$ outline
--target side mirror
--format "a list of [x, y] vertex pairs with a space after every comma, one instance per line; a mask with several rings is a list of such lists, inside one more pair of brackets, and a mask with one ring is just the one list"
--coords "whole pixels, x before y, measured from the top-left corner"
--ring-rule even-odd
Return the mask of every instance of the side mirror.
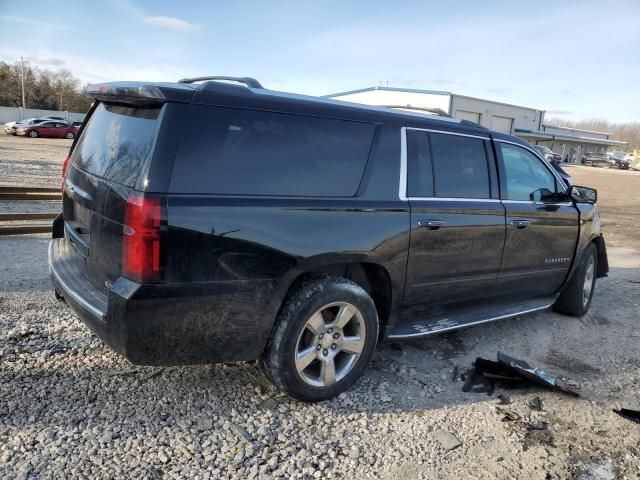
[[577, 203], [595, 204], [597, 200], [597, 190], [589, 187], [577, 186], [575, 185], [570, 188], [569, 193], [572, 199]]

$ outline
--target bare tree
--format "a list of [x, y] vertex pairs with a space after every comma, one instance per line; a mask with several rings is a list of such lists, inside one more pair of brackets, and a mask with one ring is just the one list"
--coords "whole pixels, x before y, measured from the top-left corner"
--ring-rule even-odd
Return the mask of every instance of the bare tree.
[[546, 123], [551, 125], [597, 131], [607, 132], [611, 134], [611, 139], [614, 140], [629, 142], [628, 150], [640, 149], [640, 122], [612, 122], [602, 119], [589, 119], [577, 121], [572, 121], [555, 118], [550, 118]]
[[[86, 112], [92, 101], [84, 94], [84, 88], [80, 88], [80, 82], [69, 71], [63, 70], [50, 71], [32, 67], [25, 63], [24, 76], [26, 104], [28, 108], [71, 111], [78, 112]], [[0, 61], [0, 105], [16, 107], [22, 105], [21, 90], [21, 75], [19, 62], [13, 65]]]

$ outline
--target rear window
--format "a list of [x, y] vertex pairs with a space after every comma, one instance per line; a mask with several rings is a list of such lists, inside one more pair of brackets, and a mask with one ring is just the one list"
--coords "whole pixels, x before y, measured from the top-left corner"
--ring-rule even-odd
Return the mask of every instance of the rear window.
[[194, 106], [185, 128], [171, 182], [171, 192], [284, 196], [319, 196], [323, 197], [352, 196], [356, 193], [365, 168], [374, 133], [372, 124], [279, 113], [218, 107]]
[[149, 108], [141, 108], [101, 103], [92, 114], [73, 152], [72, 161], [79, 168], [94, 175], [134, 188], [145, 171], [154, 146], [161, 107]]

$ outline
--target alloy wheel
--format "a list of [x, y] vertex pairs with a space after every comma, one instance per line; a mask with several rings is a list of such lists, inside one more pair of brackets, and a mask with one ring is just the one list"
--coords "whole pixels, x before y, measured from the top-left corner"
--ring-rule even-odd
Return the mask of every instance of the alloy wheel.
[[366, 327], [362, 314], [359, 309], [349, 302], [334, 302], [319, 309], [308, 319], [296, 342], [295, 361], [296, 370], [300, 376], [307, 384], [318, 387], [325, 387], [335, 384], [349, 374], [356, 364], [364, 348], [366, 336]]
[[583, 296], [582, 300], [583, 302], [583, 306], [587, 305], [591, 296], [594, 280], [595, 268], [595, 264], [594, 257], [590, 256], [585, 273], [584, 283], [583, 284]]

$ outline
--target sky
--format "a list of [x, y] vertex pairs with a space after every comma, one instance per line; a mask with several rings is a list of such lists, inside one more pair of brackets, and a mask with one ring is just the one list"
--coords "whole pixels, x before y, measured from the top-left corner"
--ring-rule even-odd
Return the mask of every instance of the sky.
[[34, 67], [69, 70], [84, 83], [125, 80], [174, 81], [187, 76], [210, 75], [253, 76], [269, 89], [313, 95], [323, 95], [379, 85], [445, 91], [543, 109], [548, 117], [568, 119], [602, 118], [612, 121], [640, 121], [640, 0], [473, 1], [469, 0], [392, 2], [388, 0], [346, 1], [181, 1], [103, 0], [99, 2], [72, 0], [57, 2], [30, 0], [26, 9], [24, 1], [0, 0], [0, 60], [12, 63], [22, 56]]

